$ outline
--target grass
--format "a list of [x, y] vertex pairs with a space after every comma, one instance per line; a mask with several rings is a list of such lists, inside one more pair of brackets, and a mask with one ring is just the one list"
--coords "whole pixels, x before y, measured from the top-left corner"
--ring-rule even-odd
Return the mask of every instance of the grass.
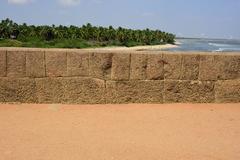
[[7, 40], [3, 39], [1, 40], [0, 41], [0, 47], [22, 47], [22, 42], [21, 42], [17, 40], [11, 40], [5, 39]]
[[[79, 48], [77, 49], [84, 48], [94, 48], [98, 47], [115, 46], [123, 46], [130, 47], [142, 45], [146, 45], [145, 44], [132, 41], [122, 43], [118, 41], [108, 41], [104, 42], [92, 41], [87, 41], [79, 39], [57, 39], [49, 41], [44, 40], [36, 38], [30, 38], [26, 39], [17, 40], [11, 39], [0, 39], [0, 47], [20, 47], [39, 48]], [[164, 44], [166, 43], [155, 42], [151, 44], [148, 45], [155, 45]]]

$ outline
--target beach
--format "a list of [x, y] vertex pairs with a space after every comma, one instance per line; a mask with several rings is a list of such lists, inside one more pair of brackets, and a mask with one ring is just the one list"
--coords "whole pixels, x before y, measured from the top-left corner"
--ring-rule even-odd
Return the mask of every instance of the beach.
[[139, 51], [144, 50], [160, 50], [173, 48], [177, 48], [178, 46], [178, 44], [175, 45], [171, 44], [166, 44], [164, 45], [148, 45], [142, 46], [126, 47], [120, 47], [116, 46], [110, 47], [94, 48], [90, 48], [94, 50], [107, 50], [112, 51], [125, 50], [123, 51], [127, 50], [126, 51], [128, 50], [137, 51], [141, 50]]

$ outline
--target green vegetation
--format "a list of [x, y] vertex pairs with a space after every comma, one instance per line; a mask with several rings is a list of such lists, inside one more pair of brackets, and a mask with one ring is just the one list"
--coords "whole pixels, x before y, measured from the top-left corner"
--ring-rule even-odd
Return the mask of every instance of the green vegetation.
[[152, 30], [148, 29], [142, 30], [137, 30], [127, 29], [120, 27], [116, 29], [111, 26], [107, 27], [97, 27], [93, 26], [89, 23], [81, 27], [73, 26], [54, 26], [56, 25], [48, 26], [41, 26], [27, 25], [26, 23], [20, 24], [14, 23], [11, 19], [1, 20], [0, 27], [0, 47], [28, 47], [51, 48], [86, 48], [93, 47], [116, 46], [126, 46], [128, 47], [140, 45], [147, 45], [170, 44], [174, 44], [175, 40], [175, 35], [157, 30]]

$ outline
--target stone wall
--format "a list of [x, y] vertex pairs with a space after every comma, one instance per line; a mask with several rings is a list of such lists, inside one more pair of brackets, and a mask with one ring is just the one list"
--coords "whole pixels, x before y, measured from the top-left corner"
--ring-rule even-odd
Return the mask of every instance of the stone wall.
[[115, 51], [113, 52], [109, 51], [62, 49], [33, 49], [11, 48], [0, 48], [0, 103], [16, 102], [25, 103], [57, 103], [80, 104], [130, 103], [240, 103], [240, 53], [199, 53], [187, 52], [183, 53], [179, 52], [145, 51]]

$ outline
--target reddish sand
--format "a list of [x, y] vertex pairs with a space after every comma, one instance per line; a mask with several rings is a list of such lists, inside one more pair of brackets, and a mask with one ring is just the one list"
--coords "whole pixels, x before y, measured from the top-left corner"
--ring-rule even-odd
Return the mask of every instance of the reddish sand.
[[90, 106], [84, 105], [24, 105], [6, 105], [2, 104], [0, 107], [0, 160], [240, 160], [240, 104], [216, 105], [212, 104], [192, 105], [188, 104], [156, 105], [94, 105]]

